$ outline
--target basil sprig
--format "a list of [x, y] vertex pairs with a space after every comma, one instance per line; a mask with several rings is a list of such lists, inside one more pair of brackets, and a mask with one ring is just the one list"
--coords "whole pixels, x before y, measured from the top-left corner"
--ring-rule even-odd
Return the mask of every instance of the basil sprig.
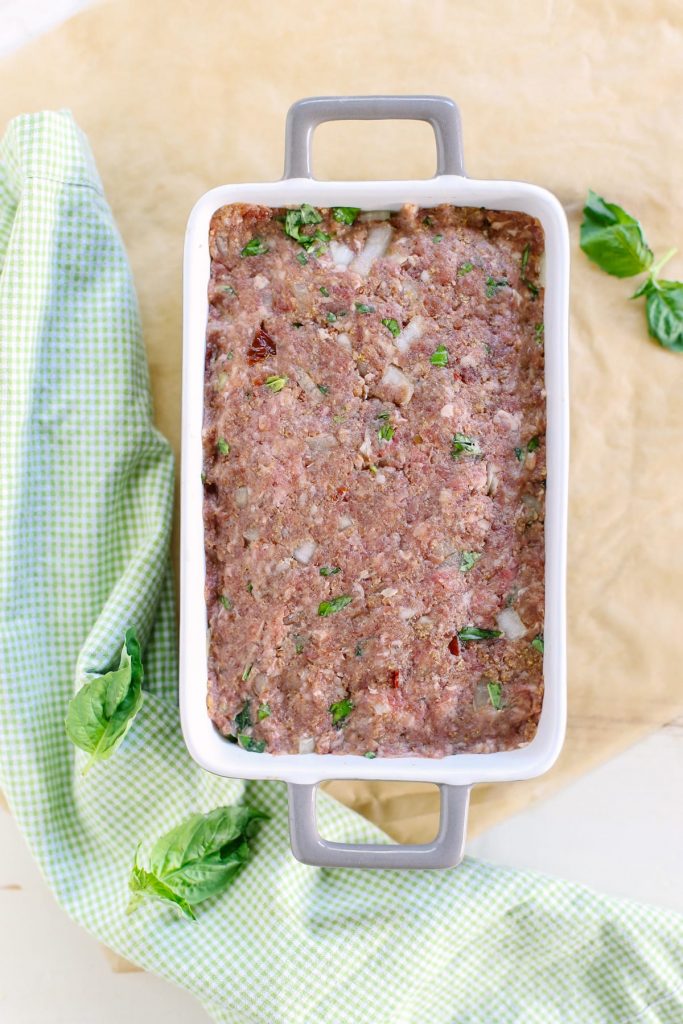
[[581, 227], [580, 244], [584, 252], [605, 271], [619, 277], [628, 277], [647, 271], [648, 276], [633, 294], [631, 298], [646, 297], [646, 312], [649, 334], [664, 347], [675, 352], [683, 352], [683, 282], [659, 279], [658, 273], [677, 251], [672, 249], [656, 262], [639, 222], [616, 204], [609, 203], [593, 192], [589, 191]]
[[127, 912], [132, 912], [146, 899], [157, 900], [174, 907], [190, 920], [196, 920], [194, 907], [205, 900], [222, 893], [250, 858], [249, 840], [254, 832], [254, 823], [269, 816], [247, 805], [219, 807], [205, 814], [197, 813], [190, 816], [157, 840], [147, 858], [143, 859], [138, 846], [129, 882], [131, 896]]
[[143, 702], [142, 684], [143, 672], [140, 648], [135, 632], [132, 628], [127, 630], [118, 668], [96, 677], [84, 684], [68, 705], [65, 726], [68, 737], [75, 745], [90, 755], [83, 771], [85, 775], [95, 762], [109, 758], [123, 740]]
[[648, 269], [653, 261], [653, 254], [646, 241], [640, 223], [619, 206], [605, 201], [590, 189], [583, 213], [584, 220], [581, 226], [580, 244], [584, 252], [606, 272], [618, 277], [632, 276]]

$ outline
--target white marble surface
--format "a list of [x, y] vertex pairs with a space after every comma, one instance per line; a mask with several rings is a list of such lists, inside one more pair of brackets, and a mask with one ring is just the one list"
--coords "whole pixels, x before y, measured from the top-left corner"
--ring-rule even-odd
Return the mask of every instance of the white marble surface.
[[[469, 844], [468, 853], [484, 859], [580, 881], [605, 892], [683, 910], [680, 852], [683, 847], [683, 815], [679, 793], [683, 792], [683, 718], [563, 790], [554, 797], [492, 829]], [[11, 816], [0, 810], [0, 1021], [10, 1024], [119, 1024], [144, 1024], [162, 1019], [166, 1024], [206, 1024], [208, 1017], [190, 996], [170, 984], [148, 974], [115, 974], [97, 942], [69, 919], [57, 905], [39, 873]], [[92, 0], [0, 0], [0, 56], [8, 54], [24, 43], [89, 4]]]

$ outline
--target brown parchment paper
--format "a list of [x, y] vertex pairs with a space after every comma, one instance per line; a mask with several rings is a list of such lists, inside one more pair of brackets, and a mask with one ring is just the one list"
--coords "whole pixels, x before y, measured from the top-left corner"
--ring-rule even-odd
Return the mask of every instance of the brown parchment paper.
[[[569, 728], [560, 763], [545, 778], [525, 783], [477, 787], [472, 798], [471, 833], [507, 816], [605, 759], [683, 710], [683, 459], [683, 360], [648, 342], [641, 303], [627, 301], [631, 284], [608, 277], [588, 264], [576, 245], [582, 200], [589, 185], [639, 216], [657, 253], [681, 241], [683, 10], [678, 0], [542, 2], [538, 0], [359, 0], [274, 3], [269, 0], [118, 0], [82, 14], [0, 65], [0, 121], [36, 108], [70, 107], [90, 139], [108, 196], [128, 248], [139, 295], [158, 423], [177, 449], [179, 439], [182, 241], [186, 218], [193, 203], [207, 188], [227, 182], [276, 179], [282, 172], [284, 120], [290, 102], [314, 94], [435, 92], [452, 96], [462, 107], [468, 173], [476, 177], [520, 178], [539, 183], [557, 193], [570, 215], [573, 244], [571, 350], [572, 438], [569, 579]], [[323, 126], [315, 138], [316, 173], [322, 178], [431, 176], [435, 151], [428, 127], [405, 123]], [[333, 783], [330, 789], [401, 840], [421, 841], [436, 832], [437, 791], [408, 784]], [[670, 276], [683, 277], [681, 256], [670, 265]]]

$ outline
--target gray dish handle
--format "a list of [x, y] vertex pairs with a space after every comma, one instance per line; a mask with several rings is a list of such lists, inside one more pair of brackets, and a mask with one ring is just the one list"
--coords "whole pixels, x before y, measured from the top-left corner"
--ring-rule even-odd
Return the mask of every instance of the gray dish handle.
[[437, 156], [436, 175], [465, 175], [463, 157], [462, 132], [459, 110], [455, 103], [447, 97], [424, 95], [407, 96], [362, 96], [305, 98], [293, 104], [288, 111], [286, 125], [284, 178], [312, 178], [311, 155], [311, 141], [315, 127], [325, 122], [343, 120], [367, 120], [398, 119], [427, 121], [433, 129], [436, 138]]
[[455, 867], [463, 859], [464, 851], [470, 786], [440, 785], [441, 808], [439, 833], [431, 843], [417, 845], [375, 844], [350, 844], [331, 842], [323, 839], [317, 830], [316, 801], [317, 784], [288, 784], [290, 837], [293, 854], [301, 862], [314, 866], [389, 869], [414, 869]]

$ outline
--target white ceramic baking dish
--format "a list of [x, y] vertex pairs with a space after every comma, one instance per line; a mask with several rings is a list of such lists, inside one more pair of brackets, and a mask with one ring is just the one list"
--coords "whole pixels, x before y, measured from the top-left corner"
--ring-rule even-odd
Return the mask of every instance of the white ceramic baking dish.
[[[225, 185], [208, 191], [194, 206], [187, 228], [184, 262], [184, 328], [181, 510], [180, 701], [183, 734], [192, 757], [206, 770], [230, 778], [283, 780], [289, 786], [291, 843], [295, 856], [306, 863], [328, 866], [399, 867], [447, 867], [462, 859], [470, 787], [478, 783], [528, 779], [548, 771], [558, 755], [564, 738], [566, 709], [565, 630], [565, 582], [568, 446], [568, 304], [569, 260], [567, 221], [559, 201], [548, 191], [528, 183], [468, 179], [464, 174], [459, 114], [454, 102], [442, 97], [418, 96], [310, 98], [294, 104], [287, 117], [285, 173], [281, 182]], [[237, 201], [278, 207], [308, 203], [320, 207], [344, 205], [370, 209], [396, 209], [408, 201], [427, 207], [444, 203], [524, 212], [539, 218], [545, 233], [545, 366], [547, 401], [547, 487], [545, 539], [545, 694], [537, 735], [527, 746], [509, 752], [452, 755], [441, 759], [414, 757], [368, 759], [362, 756], [254, 754], [224, 740], [214, 727], [207, 713], [207, 623], [204, 593], [205, 573], [201, 480], [204, 360], [210, 266], [208, 238], [211, 218], [217, 208]], [[315, 801], [317, 784], [328, 779], [407, 780], [437, 783], [441, 788], [441, 825], [437, 839], [426, 845], [351, 845], [326, 842], [316, 831]], [[311, 173], [310, 146], [313, 129], [327, 120], [424, 119], [434, 128], [437, 146], [437, 173], [433, 179], [413, 181], [315, 181]]]

